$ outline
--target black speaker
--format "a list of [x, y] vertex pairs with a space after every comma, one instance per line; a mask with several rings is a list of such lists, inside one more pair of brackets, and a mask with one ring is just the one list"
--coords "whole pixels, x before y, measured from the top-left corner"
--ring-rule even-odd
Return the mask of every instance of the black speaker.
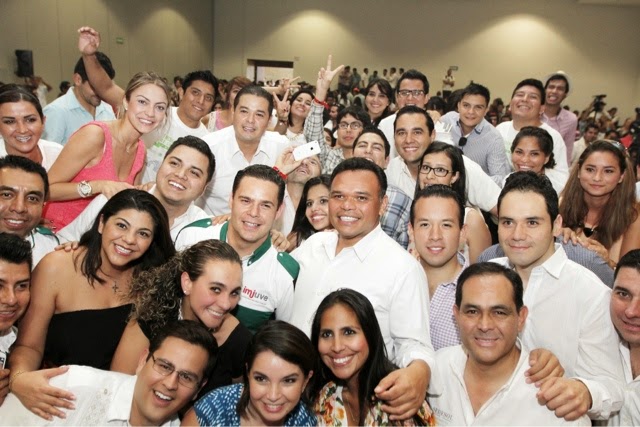
[[16, 54], [18, 68], [16, 73], [18, 77], [29, 77], [34, 75], [33, 60], [33, 54], [32, 50], [15, 50], [15, 56]]

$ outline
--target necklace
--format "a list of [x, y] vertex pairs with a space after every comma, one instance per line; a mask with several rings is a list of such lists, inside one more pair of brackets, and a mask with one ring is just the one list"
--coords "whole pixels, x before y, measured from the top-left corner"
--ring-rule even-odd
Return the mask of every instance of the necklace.
[[111, 287], [113, 291], [114, 295], [115, 294], [118, 292], [119, 288], [116, 280], [114, 280], [113, 283], [112, 287]]

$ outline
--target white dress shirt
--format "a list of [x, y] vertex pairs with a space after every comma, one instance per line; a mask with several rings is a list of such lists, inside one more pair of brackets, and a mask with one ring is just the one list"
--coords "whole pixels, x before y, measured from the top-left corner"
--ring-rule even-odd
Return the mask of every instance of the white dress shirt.
[[[576, 378], [583, 382], [590, 391], [593, 403], [588, 415], [593, 419], [606, 419], [622, 406], [624, 393], [622, 384], [624, 376], [618, 352], [619, 339], [610, 318], [609, 304], [612, 291], [598, 279], [593, 272], [568, 259], [560, 244], [555, 244], [555, 253], [541, 265], [532, 270], [523, 298], [529, 312], [524, 328], [520, 335], [525, 348], [544, 348], [550, 350], [559, 360], [565, 370], [567, 378]], [[492, 260], [506, 266], [510, 266], [508, 257]]]
[[436, 367], [433, 371], [428, 393], [428, 401], [434, 413], [438, 425], [465, 426], [546, 426], [567, 425], [592, 426], [590, 421], [586, 415], [571, 423], [557, 416], [545, 406], [538, 403], [536, 395], [538, 388], [533, 384], [526, 383], [525, 373], [529, 368], [529, 351], [522, 350], [516, 368], [509, 379], [475, 414], [465, 385], [464, 374], [468, 357], [462, 345], [439, 349], [436, 354]]
[[608, 426], [636, 426], [640, 425], [640, 375], [633, 379], [629, 348], [627, 342], [620, 342], [619, 351], [623, 366], [625, 378], [625, 400], [622, 408], [619, 413], [610, 418], [606, 424]]
[[212, 181], [208, 186], [204, 194], [199, 200], [197, 204], [203, 208], [207, 213], [215, 216], [225, 214], [230, 212], [229, 202], [233, 183], [237, 172], [251, 165], [260, 164], [271, 166], [275, 165], [277, 158], [291, 143], [286, 137], [275, 132], [266, 131], [261, 139], [256, 151], [251, 160], [247, 161], [240, 149], [236, 140], [234, 127], [230, 126], [221, 130], [206, 135], [203, 139], [210, 147], [216, 159], [216, 169]]
[[428, 286], [424, 271], [417, 261], [383, 231], [379, 225], [352, 247], [344, 248], [336, 255], [338, 232], [315, 233], [291, 254], [300, 263], [300, 271], [296, 285], [291, 323], [310, 335], [312, 321], [319, 304], [329, 293], [342, 288], [354, 289], [367, 297], [374, 307], [382, 333], [389, 358], [400, 367], [405, 367], [413, 360], [420, 359], [432, 366], [434, 353], [429, 334]]

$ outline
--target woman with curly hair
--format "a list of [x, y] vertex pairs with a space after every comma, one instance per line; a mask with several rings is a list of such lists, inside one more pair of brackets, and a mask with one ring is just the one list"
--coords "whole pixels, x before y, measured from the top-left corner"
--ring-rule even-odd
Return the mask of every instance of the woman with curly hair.
[[566, 185], [561, 195], [560, 212], [563, 222], [563, 226], [567, 228], [565, 235], [571, 234], [587, 248], [596, 252], [613, 267], [622, 256], [631, 250], [640, 248], [640, 229], [639, 208], [635, 194], [635, 176], [633, 172], [633, 166], [625, 149], [618, 141], [598, 140], [587, 147], [572, 170]]
[[134, 374], [140, 355], [148, 346], [151, 339], [171, 321], [184, 319], [198, 321], [208, 328], [216, 339], [219, 349], [216, 366], [200, 394], [201, 395], [214, 388], [229, 384], [242, 376], [244, 353], [252, 334], [230, 312], [235, 309], [240, 298], [242, 283], [242, 263], [236, 251], [227, 243], [217, 240], [206, 240], [197, 243], [177, 254], [163, 265], [140, 275], [132, 282], [130, 296], [135, 305], [133, 315], [122, 336], [111, 366], [111, 370]]

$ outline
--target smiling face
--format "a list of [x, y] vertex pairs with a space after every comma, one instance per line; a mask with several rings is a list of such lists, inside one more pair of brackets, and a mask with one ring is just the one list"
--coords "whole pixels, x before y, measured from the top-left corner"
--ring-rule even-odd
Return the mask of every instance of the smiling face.
[[140, 211], [133, 209], [123, 209], [107, 219], [105, 223], [101, 217], [98, 231], [102, 236], [102, 242], [101, 255], [103, 262], [107, 262], [115, 269], [126, 269], [130, 263], [143, 256], [153, 241], [155, 225], [153, 219], [149, 213]]
[[376, 119], [381, 116], [385, 109], [389, 107], [390, 101], [387, 95], [381, 91], [378, 85], [374, 84], [369, 90], [365, 98], [365, 103], [366, 109], [372, 119]]
[[299, 402], [310, 377], [305, 376], [300, 367], [281, 358], [269, 350], [265, 350], [256, 356], [248, 372], [249, 384], [249, 402], [247, 408], [247, 414], [254, 422], [259, 422], [263, 425], [284, 425], [284, 421], [287, 416], [296, 406]]
[[251, 94], [243, 94], [240, 98], [234, 112], [233, 123], [236, 139], [239, 143], [259, 144], [260, 140], [266, 131], [270, 117], [269, 104], [267, 100], [261, 97]]
[[632, 267], [621, 267], [618, 272], [613, 288], [611, 296], [610, 308], [611, 318], [614, 325], [621, 337], [633, 347], [640, 347], [640, 272], [636, 269]]
[[330, 227], [328, 203], [329, 205], [329, 189], [322, 184], [318, 184], [310, 188], [307, 195], [305, 215], [315, 231], [320, 231]]
[[0, 260], [0, 336], [7, 334], [9, 330], [15, 323], [25, 312], [30, 300], [30, 278], [31, 274], [28, 263], [15, 264], [4, 260]]
[[0, 170], [0, 232], [4, 232], [17, 235], [24, 238], [34, 229], [41, 220], [45, 197], [44, 181], [39, 174], [27, 172], [20, 169], [4, 168]]
[[486, 113], [488, 107], [486, 99], [481, 95], [465, 95], [458, 104], [458, 110], [460, 114], [460, 121], [468, 130], [475, 128], [483, 119]]
[[349, 114], [346, 114], [340, 121], [338, 124], [337, 137], [337, 145], [342, 148], [350, 150], [353, 146], [353, 144], [357, 137], [361, 134], [363, 126], [362, 122]]
[[213, 106], [215, 99], [215, 91], [213, 85], [202, 80], [194, 80], [185, 91], [179, 106], [179, 114], [184, 120], [186, 125], [192, 128], [196, 128], [201, 120], [205, 115], [209, 114]]
[[372, 171], [362, 170], [355, 171], [345, 171], [335, 176], [331, 185], [329, 207], [329, 213], [333, 226], [339, 233], [341, 247], [353, 246], [374, 229], [378, 226], [380, 217], [386, 208], [387, 198], [380, 199], [380, 185], [376, 176]]
[[165, 91], [155, 84], [146, 84], [138, 88], [132, 92], [128, 100], [125, 100], [124, 104], [127, 119], [136, 130], [141, 134], [146, 134], [152, 131], [162, 124], [167, 114], [168, 102]]
[[424, 152], [430, 144], [432, 136], [429, 132], [426, 117], [422, 114], [404, 114], [397, 118], [394, 133], [396, 148], [399, 154], [407, 164], [418, 164]]
[[462, 345], [467, 350], [470, 363], [483, 366], [497, 367], [519, 357], [519, 353], [515, 344], [518, 334], [523, 328], [527, 315], [527, 308], [523, 306], [518, 314], [514, 300], [514, 288], [508, 279], [501, 274], [472, 276], [464, 283], [460, 307], [454, 306], [454, 315], [459, 328]]
[[296, 117], [304, 119], [308, 116], [311, 108], [312, 98], [310, 94], [306, 93], [302, 93], [292, 102], [291, 107], [291, 114]]
[[7, 154], [27, 156], [32, 153], [36, 148], [44, 129], [44, 123], [34, 105], [29, 102], [23, 100], [16, 102], [11, 102], [0, 104], [0, 134], [4, 140]]
[[344, 381], [350, 385], [357, 384], [358, 375], [369, 357], [369, 347], [361, 325], [356, 315], [352, 309], [342, 304], [335, 304], [324, 311], [321, 318], [318, 345], [318, 351], [322, 361], [332, 372], [337, 378]]
[[545, 201], [542, 195], [532, 192], [511, 191], [503, 197], [499, 209], [498, 235], [500, 244], [510, 262], [516, 267], [516, 271], [529, 270], [544, 263], [554, 252], [554, 234], [558, 231], [562, 221], [560, 216], [552, 220], [547, 210]]
[[562, 79], [555, 79], [548, 82], [545, 90], [546, 94], [546, 104], [553, 106], [559, 106], [564, 100], [567, 96], [567, 83]]
[[207, 157], [196, 149], [184, 145], [180, 145], [173, 150], [163, 161], [156, 175], [156, 190], [162, 201], [172, 205], [187, 206], [200, 196], [203, 192], [207, 183], [207, 172], [209, 165], [209, 161]]
[[385, 144], [382, 138], [374, 133], [368, 132], [360, 136], [354, 146], [353, 155], [355, 157], [363, 157], [373, 162], [383, 169], [386, 169], [389, 162], [389, 157], [387, 157], [385, 149]]
[[157, 363], [174, 368], [174, 372], [165, 376], [155, 370], [152, 357], [147, 358], [148, 350], [144, 353], [140, 359], [136, 373], [137, 377], [134, 389], [130, 417], [131, 425], [161, 425], [177, 415], [179, 410], [195, 397], [201, 387], [189, 388], [178, 381], [178, 374], [191, 375], [202, 381], [209, 354], [203, 347], [195, 345], [181, 339], [172, 336], [166, 338], [153, 355]]
[[519, 119], [529, 121], [539, 119], [542, 105], [542, 97], [538, 89], [533, 86], [528, 86], [524, 85], [516, 90], [511, 100], [510, 109], [513, 119]]
[[[422, 164], [422, 168], [419, 172], [418, 179], [420, 190], [430, 185], [439, 184], [451, 186], [454, 183], [459, 179], [459, 172], [453, 172], [453, 168], [451, 160], [447, 154], [443, 152], [438, 152], [434, 153], [430, 153], [424, 156]], [[436, 173], [441, 174], [447, 174], [444, 176], [437, 176]], [[427, 172], [427, 168], [431, 169]]]
[[[218, 260], [209, 260], [204, 266], [201, 275], [194, 280], [190, 280], [188, 272], [183, 272], [181, 276], [181, 286], [185, 296], [183, 302], [185, 317], [190, 320], [200, 320], [207, 328], [214, 329], [219, 327], [224, 319], [237, 305], [240, 298], [242, 283], [242, 265], [230, 261]], [[195, 318], [190, 319], [192, 313]]]
[[321, 173], [321, 165], [319, 157], [317, 155], [306, 158], [302, 161], [301, 165], [288, 175], [287, 182], [292, 183], [303, 185], [311, 178], [319, 176]]
[[532, 171], [538, 174], [543, 174], [544, 166], [549, 160], [549, 156], [547, 155], [541, 150], [539, 142], [537, 138], [532, 136], [527, 136], [520, 139], [512, 154], [512, 162], [514, 166], [515, 172], [524, 171]]
[[240, 182], [236, 190], [232, 195], [231, 204], [231, 217], [229, 221], [229, 243], [239, 252], [246, 252], [234, 246], [241, 244], [247, 252], [251, 253], [260, 246], [269, 235], [275, 221], [280, 215], [282, 210], [278, 206], [278, 187], [275, 183], [245, 175]]
[[[402, 79], [396, 92], [396, 102], [398, 110], [408, 105], [415, 105], [421, 108], [424, 108], [429, 98], [429, 97], [424, 90], [424, 85], [422, 81], [417, 79]], [[417, 96], [412, 93], [410, 93], [403, 97], [403, 91], [421, 91]]]
[[617, 185], [621, 183], [624, 177], [624, 173], [621, 170], [619, 162], [617, 158], [614, 154], [607, 151], [595, 151], [586, 158], [580, 169], [578, 176], [581, 186], [586, 193], [593, 197], [608, 197], [613, 192]]

